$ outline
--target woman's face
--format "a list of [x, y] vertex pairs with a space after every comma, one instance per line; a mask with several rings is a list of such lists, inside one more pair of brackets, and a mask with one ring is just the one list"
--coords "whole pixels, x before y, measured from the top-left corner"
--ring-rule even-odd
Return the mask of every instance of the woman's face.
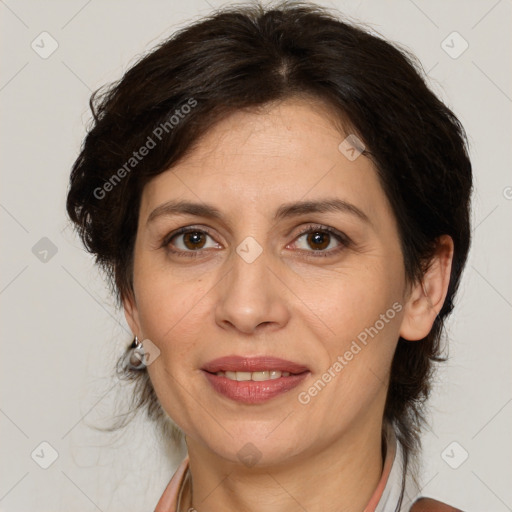
[[[395, 219], [371, 160], [339, 145], [346, 138], [335, 128], [323, 106], [291, 99], [260, 114], [238, 112], [217, 124], [186, 159], [146, 184], [142, 196], [134, 256], [134, 299], [125, 301], [128, 322], [140, 339], [149, 339], [161, 352], [147, 370], [163, 408], [186, 434], [188, 444], [237, 463], [250, 451], [261, 464], [276, 464], [292, 457], [308, 456], [345, 435], [361, 435], [382, 420], [390, 365], [405, 316], [406, 286], [403, 261]], [[227, 356], [279, 358], [299, 364], [301, 375], [253, 373], [237, 375], [252, 382], [208, 374], [204, 368], [210, 361]], [[184, 212], [174, 206], [179, 202], [194, 203], [198, 208]], [[187, 228], [191, 232], [173, 235], [179, 228]], [[266, 362], [270, 370], [279, 367], [278, 363]], [[310, 227], [312, 234], [300, 233]]]

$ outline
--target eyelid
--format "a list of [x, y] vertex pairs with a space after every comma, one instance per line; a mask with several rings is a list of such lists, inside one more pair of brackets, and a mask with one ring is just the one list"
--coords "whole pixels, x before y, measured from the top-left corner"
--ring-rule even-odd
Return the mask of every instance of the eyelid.
[[168, 252], [179, 257], [198, 258], [203, 257], [205, 252], [210, 252], [206, 249], [190, 250], [184, 250], [176, 248], [171, 248], [171, 240], [174, 238], [184, 234], [196, 232], [205, 233], [217, 243], [211, 232], [211, 228], [203, 226], [188, 225], [177, 229], [173, 231], [168, 235], [164, 236], [160, 244], [159, 243], [160, 248], [164, 249]]
[[353, 245], [352, 240], [344, 233], [332, 227], [319, 224], [311, 223], [300, 231], [294, 238], [293, 243], [305, 234], [320, 232], [325, 232], [334, 237], [340, 242], [341, 246], [327, 251], [323, 250], [316, 251], [299, 249], [300, 252], [309, 254], [315, 257], [326, 257], [336, 255], [344, 249]]
[[163, 247], [168, 245], [173, 238], [179, 235], [184, 234], [195, 231], [200, 232], [204, 232], [213, 238], [211, 228], [203, 226], [189, 225], [177, 229], [168, 234], [163, 237], [161, 246]]
[[351, 241], [349, 237], [342, 232], [332, 227], [324, 225], [319, 224], [311, 223], [300, 231], [296, 236], [296, 239], [304, 234], [317, 231], [324, 231], [337, 236], [346, 243], [350, 243]]

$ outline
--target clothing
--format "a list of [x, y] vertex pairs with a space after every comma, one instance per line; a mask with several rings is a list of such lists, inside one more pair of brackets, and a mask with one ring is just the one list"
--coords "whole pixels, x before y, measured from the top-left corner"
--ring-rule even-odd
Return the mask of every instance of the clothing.
[[[384, 428], [385, 456], [381, 478], [373, 494], [363, 512], [409, 512], [413, 504], [420, 496], [419, 486], [410, 475], [405, 475], [405, 489], [400, 507], [399, 504], [402, 491], [403, 465], [403, 451], [395, 436], [394, 430], [390, 425]], [[154, 512], [179, 512], [178, 504], [186, 511], [191, 507], [190, 501], [189, 486], [190, 473], [188, 454], [181, 463], [167, 486], [156, 507]], [[421, 500], [415, 505], [414, 510], [436, 512], [444, 510], [442, 503], [425, 500]], [[445, 510], [456, 512], [458, 510], [449, 507]]]

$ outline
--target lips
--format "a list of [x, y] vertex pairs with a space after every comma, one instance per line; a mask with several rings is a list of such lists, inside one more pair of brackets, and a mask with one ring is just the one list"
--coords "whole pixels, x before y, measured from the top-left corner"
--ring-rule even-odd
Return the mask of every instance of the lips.
[[213, 360], [205, 364], [202, 369], [207, 372], [214, 374], [221, 371], [244, 372], [276, 371], [287, 372], [296, 375], [309, 371], [308, 367], [295, 362], [269, 356], [247, 357], [233, 356], [227, 356]]
[[284, 395], [301, 384], [308, 376], [310, 372], [304, 372], [298, 375], [292, 374], [286, 377], [282, 376], [274, 380], [258, 381], [242, 381], [232, 380], [224, 376], [204, 371], [204, 375], [214, 391], [225, 398], [238, 403], [252, 406], [265, 403], [273, 399]]
[[262, 404], [281, 395], [285, 394], [293, 389], [306, 379], [311, 372], [306, 366], [292, 361], [268, 356], [246, 357], [232, 355], [213, 360], [204, 365], [202, 369], [207, 381], [217, 393], [233, 401], [248, 405]]

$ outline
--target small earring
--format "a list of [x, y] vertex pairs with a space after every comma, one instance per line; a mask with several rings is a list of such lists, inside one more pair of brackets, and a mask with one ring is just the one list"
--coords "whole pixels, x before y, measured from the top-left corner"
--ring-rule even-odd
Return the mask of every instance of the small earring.
[[146, 368], [145, 359], [145, 355], [142, 343], [141, 343], [136, 335], [129, 350], [128, 359], [128, 367], [133, 370], [143, 370]]

